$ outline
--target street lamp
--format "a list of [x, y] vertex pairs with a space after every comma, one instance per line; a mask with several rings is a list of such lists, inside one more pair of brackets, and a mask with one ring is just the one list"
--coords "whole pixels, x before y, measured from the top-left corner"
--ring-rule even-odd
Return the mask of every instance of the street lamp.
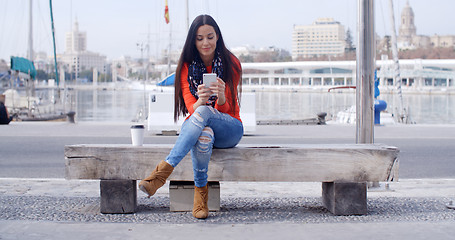
[[[149, 62], [148, 58], [145, 65], [145, 69], [144, 66], [143, 52], [146, 48], [147, 50], [149, 49], [149, 45], [142, 42], [141, 43], [137, 43], [137, 46], [141, 52], [141, 60], [142, 70], [143, 74], [145, 72], [145, 76], [143, 75], [143, 99], [144, 101], [143, 110], [142, 112], [144, 116], [147, 116], [148, 114], [147, 107], [146, 88], [146, 83], [148, 79], [148, 60]], [[146, 117], [144, 117], [144, 119], [145, 121]]]

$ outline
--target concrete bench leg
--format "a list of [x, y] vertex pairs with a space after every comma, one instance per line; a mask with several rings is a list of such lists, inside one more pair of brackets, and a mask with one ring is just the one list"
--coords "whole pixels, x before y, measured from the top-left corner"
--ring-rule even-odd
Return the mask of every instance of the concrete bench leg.
[[331, 212], [336, 215], [363, 215], [367, 214], [367, 182], [357, 183], [335, 182], [322, 182], [322, 189], [323, 205]]
[[[170, 181], [169, 187], [170, 207], [170, 211], [174, 212], [185, 211], [192, 211], [193, 207], [194, 193], [194, 181]], [[208, 203], [209, 211], [220, 211], [220, 185], [218, 181], [209, 181], [208, 184]]]
[[127, 213], [132, 213], [136, 212], [137, 204], [137, 199], [136, 180], [100, 180], [100, 194], [101, 198], [100, 203], [100, 213], [118, 213], [122, 214]]

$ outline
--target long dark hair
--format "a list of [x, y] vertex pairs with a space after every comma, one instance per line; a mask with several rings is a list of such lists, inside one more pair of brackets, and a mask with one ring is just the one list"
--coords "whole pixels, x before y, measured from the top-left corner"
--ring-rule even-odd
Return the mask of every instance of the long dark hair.
[[[197, 31], [201, 25], [209, 25], [213, 27], [218, 38], [215, 51], [219, 51], [223, 65], [223, 70], [224, 74], [223, 79], [229, 89], [231, 94], [230, 98], [231, 100], [230, 104], [232, 113], [235, 113], [237, 100], [240, 105], [241, 83], [242, 85], [241, 76], [241, 67], [233, 63], [233, 58], [236, 58], [226, 47], [219, 27], [213, 18], [208, 15], [200, 15], [195, 18], [189, 29], [187, 37], [177, 66], [174, 85], [175, 89], [174, 121], [177, 121], [180, 115], [186, 115], [188, 111], [185, 105], [180, 84], [181, 72], [184, 63], [191, 63], [199, 53], [195, 45]], [[238, 82], [238, 91], [236, 91], [234, 84], [234, 70], [238, 73], [239, 77]]]

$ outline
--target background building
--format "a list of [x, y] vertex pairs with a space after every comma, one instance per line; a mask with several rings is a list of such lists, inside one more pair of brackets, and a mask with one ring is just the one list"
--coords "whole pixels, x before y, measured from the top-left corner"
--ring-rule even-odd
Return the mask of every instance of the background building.
[[287, 50], [275, 47], [275, 46], [264, 47], [257, 49], [252, 46], [245, 46], [232, 48], [230, 50], [233, 54], [239, 58], [241, 62], [276, 62], [291, 61], [291, 55]]
[[412, 49], [424, 48], [435, 47], [455, 47], [455, 35], [449, 35], [443, 36], [435, 35], [430, 37], [423, 35], [417, 35], [417, 29], [415, 25], [415, 16], [413, 11], [408, 0], [406, 4], [401, 13], [401, 18], [399, 31], [399, 35], [397, 41], [398, 48], [401, 50]]
[[422, 48], [426, 48], [431, 45], [430, 38], [427, 36], [421, 35], [417, 35], [417, 31], [415, 24], [415, 16], [413, 11], [409, 4], [408, 0], [406, 5], [403, 9], [401, 15], [400, 22], [399, 33], [397, 41], [397, 45], [400, 50], [411, 49]]
[[453, 35], [448, 35], [444, 36], [434, 35], [435, 36], [431, 36], [431, 46], [436, 47], [455, 47], [455, 36]]
[[98, 53], [87, 51], [87, 37], [86, 32], [79, 32], [79, 26], [76, 19], [72, 32], [66, 32], [66, 41], [65, 52], [60, 57], [61, 62], [64, 64], [67, 72], [74, 73], [77, 80], [78, 74], [82, 71], [91, 71], [94, 69], [101, 73], [107, 71], [106, 66], [106, 56], [101, 55]]
[[74, 28], [72, 32], [67, 32], [66, 35], [66, 42], [65, 40], [66, 45], [65, 52], [82, 52], [87, 50], [87, 37], [86, 32], [80, 32], [79, 30], [79, 26], [77, 20], [74, 24]]
[[338, 56], [344, 53], [346, 47], [345, 34], [345, 27], [339, 23], [341, 22], [336, 21], [332, 18], [319, 18], [311, 25], [295, 25], [292, 38], [292, 58], [295, 60], [301, 57], [308, 57], [326, 55]]

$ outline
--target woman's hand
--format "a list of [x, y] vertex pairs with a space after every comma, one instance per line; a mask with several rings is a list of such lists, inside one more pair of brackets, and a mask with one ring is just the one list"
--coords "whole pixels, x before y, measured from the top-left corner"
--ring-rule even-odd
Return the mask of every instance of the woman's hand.
[[207, 87], [203, 84], [199, 84], [201, 85], [198, 85], [198, 89], [197, 93], [200, 100], [205, 104], [208, 100], [209, 98], [212, 93], [212, 91]]
[[219, 105], [223, 105], [225, 102], [226, 101], [225, 96], [225, 83], [221, 78], [217, 78], [217, 82], [211, 86], [210, 85], [210, 90], [215, 94], [216, 94], [218, 98], [217, 103]]
[[212, 83], [212, 85], [207, 87], [203, 84], [198, 85], [198, 89], [197, 93], [199, 98], [197, 102], [193, 105], [193, 110], [202, 105], [205, 105], [209, 98], [212, 94], [216, 94], [218, 98], [217, 100], [217, 104], [219, 105], [223, 105], [226, 101], [225, 96], [225, 85], [224, 81], [220, 78], [217, 78], [217, 82], [216, 83]]

